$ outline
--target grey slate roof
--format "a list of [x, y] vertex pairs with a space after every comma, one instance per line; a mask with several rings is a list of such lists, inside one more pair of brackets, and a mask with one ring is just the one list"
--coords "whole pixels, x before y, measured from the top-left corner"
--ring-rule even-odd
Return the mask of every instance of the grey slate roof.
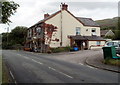
[[98, 36], [85, 36], [78, 35], [74, 36], [70, 36], [72, 39], [77, 40], [104, 40], [102, 37]]
[[102, 30], [101, 29], [100, 34], [104, 36], [109, 30]]
[[88, 26], [101, 26], [98, 24], [90, 18], [77, 17], [75, 17], [85, 25]]

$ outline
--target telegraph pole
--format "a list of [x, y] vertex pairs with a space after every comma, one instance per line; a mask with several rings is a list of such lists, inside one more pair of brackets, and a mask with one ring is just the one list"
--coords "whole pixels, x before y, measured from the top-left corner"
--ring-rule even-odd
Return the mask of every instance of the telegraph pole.
[[62, 46], [62, 2], [60, 6], [61, 12], [61, 39], [60, 46]]
[[7, 46], [8, 44], [8, 37], [9, 27], [8, 27], [4, 29], [7, 29]]

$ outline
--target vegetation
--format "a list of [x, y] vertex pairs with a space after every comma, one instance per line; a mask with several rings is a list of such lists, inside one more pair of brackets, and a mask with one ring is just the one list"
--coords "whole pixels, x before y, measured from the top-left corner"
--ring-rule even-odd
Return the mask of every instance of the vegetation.
[[116, 18], [109, 19], [97, 20], [96, 22], [101, 26], [101, 30], [106, 30], [110, 29], [113, 30], [118, 29], [118, 17], [114, 17]]
[[0, 56], [0, 83], [2, 83], [2, 56]]
[[2, 67], [2, 81], [3, 85], [6, 84], [6, 85], [11, 82], [12, 84], [12, 79], [11, 79], [7, 68], [5, 64], [6, 63], [1, 63], [3, 64]]
[[16, 27], [9, 33], [2, 33], [2, 48], [5, 49], [17, 49], [21, 47], [22, 45], [23, 47], [26, 39], [27, 33], [27, 27], [22, 26], [18, 26]]
[[55, 53], [62, 52], [66, 52], [70, 51], [71, 47], [67, 46], [68, 47], [61, 47], [55, 48], [51, 48], [51, 52]]
[[111, 19], [97, 20], [96, 22], [101, 26], [101, 30], [112, 30], [115, 34], [116, 35], [111, 38], [113, 39], [120, 40], [120, 17], [115, 17]]
[[0, 1], [0, 4], [2, 4], [2, 21], [1, 19], [2, 23], [7, 24], [5, 23], [9, 24], [11, 22], [9, 18], [10, 18], [12, 14], [13, 16], [19, 6], [18, 4], [12, 1], [7, 1], [5, 0], [3, 1], [4, 0]]
[[105, 59], [104, 62], [106, 64], [118, 66], [120, 66], [120, 59]]

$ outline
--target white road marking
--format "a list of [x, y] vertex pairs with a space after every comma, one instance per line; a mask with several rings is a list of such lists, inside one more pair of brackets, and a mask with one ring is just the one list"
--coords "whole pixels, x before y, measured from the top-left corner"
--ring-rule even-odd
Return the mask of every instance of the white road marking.
[[37, 63], [42, 65], [43, 63], [37, 61], [33, 59], [31, 60]]
[[10, 74], [13, 79], [15, 79], [11, 71], [10, 70]]
[[23, 57], [27, 59], [29, 59], [29, 57], [23, 56], [20, 54], [16, 54]]
[[[69, 76], [69, 75], [62, 72], [58, 71], [55, 69], [51, 67], [48, 67], [48, 68], [61, 74], [70, 78], [74, 78], [71, 76]], [[37, 63], [42, 65], [43, 63], [37, 61], [33, 59], [30, 59], [33, 61]], [[29, 59], [29, 57], [23, 56], [23, 57], [27, 59]], [[21, 56], [23, 55], [18, 54], [17, 55]]]
[[51, 67], [48, 67], [48, 68], [53, 70], [55, 71], [57, 70]]
[[62, 72], [58, 72], [70, 78], [74, 78], [73, 77], [66, 74]]
[[85, 64], [79, 63], [80, 65], [84, 65]]
[[85, 65], [88, 67], [94, 69], [98, 69], [91, 66]]
[[48, 67], [48, 68], [61, 74], [70, 78], [74, 78], [71, 76], [69, 76], [69, 75], [62, 72], [58, 71], [55, 69], [51, 67]]
[[20, 56], [22, 55], [18, 54], [16, 54]]
[[39, 62], [38, 63], [42, 65], [44, 63]]
[[[33, 59], [31, 60], [37, 63], [42, 65], [43, 63], [37, 61]], [[23, 56], [20, 54], [16, 54], [23, 57], [27, 59], [31, 59], [29, 57]]]
[[15, 83], [16, 85], [17, 83], [11, 71], [9, 71], [9, 72]]
[[28, 57], [24, 56], [24, 58], [29, 59]]

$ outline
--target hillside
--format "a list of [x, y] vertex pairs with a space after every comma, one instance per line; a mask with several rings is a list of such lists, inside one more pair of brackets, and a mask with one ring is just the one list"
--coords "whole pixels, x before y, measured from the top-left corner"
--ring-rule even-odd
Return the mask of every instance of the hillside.
[[113, 17], [115, 18], [107, 19], [99, 20], [95, 21], [101, 26], [101, 29], [109, 29], [116, 30], [118, 27], [118, 17]]

